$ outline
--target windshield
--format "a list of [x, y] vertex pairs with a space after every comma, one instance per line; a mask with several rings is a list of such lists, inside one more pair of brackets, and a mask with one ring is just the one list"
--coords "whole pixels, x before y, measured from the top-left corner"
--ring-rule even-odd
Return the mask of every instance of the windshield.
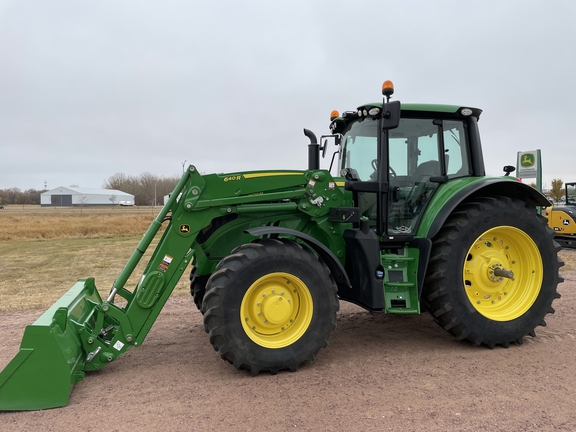
[[373, 165], [377, 159], [377, 127], [378, 123], [376, 120], [366, 119], [362, 121], [354, 122], [344, 136], [343, 143], [343, 155], [341, 167], [355, 170], [359, 180], [364, 181], [376, 180], [371, 177], [375, 170]]
[[[437, 164], [433, 175], [446, 175], [451, 178], [469, 175], [469, 167], [465, 126], [462, 121], [446, 120], [441, 122], [442, 127], [433, 119], [421, 119], [401, 118], [399, 127], [390, 131], [390, 135], [388, 152], [390, 172], [392, 176], [413, 176], [422, 164], [429, 162], [428, 166], [432, 168], [432, 160]], [[377, 153], [377, 140], [378, 120], [368, 118], [351, 124], [343, 136], [343, 149], [341, 167], [354, 170], [359, 180], [364, 181], [376, 181]], [[440, 170], [440, 133], [444, 134], [442, 138], [445, 169]]]

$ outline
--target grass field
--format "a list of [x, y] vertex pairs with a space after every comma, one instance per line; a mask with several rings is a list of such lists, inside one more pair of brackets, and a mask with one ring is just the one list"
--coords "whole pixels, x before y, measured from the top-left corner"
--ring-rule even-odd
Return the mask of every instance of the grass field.
[[108, 236], [114, 237], [140, 234], [144, 232], [157, 214], [160, 208], [144, 207], [119, 207], [121, 206], [99, 208], [95, 207], [76, 208], [66, 207], [58, 207], [50, 208], [37, 206], [23, 206], [11, 205], [0, 211], [0, 241], [15, 241], [38, 240], [61, 238], [90, 238]]
[[[105, 296], [159, 210], [150, 208], [121, 207], [111, 208], [42, 208], [38, 206], [9, 206], [0, 212], [0, 259], [4, 266], [0, 274], [0, 313], [37, 309], [46, 309], [65, 293], [79, 279], [94, 276], [99, 293]], [[156, 239], [142, 259], [133, 277], [125, 287], [131, 290], [140, 276], [160, 235]], [[172, 295], [183, 295], [188, 293], [188, 279], [183, 276]]]
[[[46, 309], [65, 293], [79, 279], [94, 276], [100, 295], [106, 295], [159, 209], [130, 207], [102, 208], [42, 208], [38, 206], [9, 206], [0, 212], [0, 258], [2, 265], [0, 276], [0, 313], [37, 309]], [[131, 290], [140, 276], [153, 250], [154, 242], [125, 287]], [[561, 251], [560, 256], [566, 262], [561, 271], [576, 271], [576, 253], [572, 251]], [[188, 278], [184, 274], [172, 295], [189, 295]]]

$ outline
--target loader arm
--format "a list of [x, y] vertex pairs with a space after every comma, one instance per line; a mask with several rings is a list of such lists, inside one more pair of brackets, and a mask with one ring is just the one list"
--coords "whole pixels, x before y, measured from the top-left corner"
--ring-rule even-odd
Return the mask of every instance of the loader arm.
[[[337, 253], [345, 247], [340, 234], [328, 220], [329, 208], [345, 203], [344, 195], [327, 171], [289, 171], [244, 173], [229, 175], [201, 176], [193, 165], [183, 175], [170, 197], [140, 241], [106, 297], [99, 294], [92, 278], [78, 281], [61, 299], [26, 329], [19, 352], [0, 374], [0, 410], [35, 410], [66, 405], [73, 385], [83, 379], [86, 372], [100, 369], [116, 359], [131, 348], [139, 346], [144, 340], [186, 268], [194, 260], [205, 260], [204, 267], [212, 265], [197, 239], [200, 233], [209, 231], [213, 221], [226, 215], [237, 215], [239, 220], [250, 221], [249, 229], [264, 221], [290, 224], [297, 222], [301, 228], [309, 227]], [[134, 289], [128, 289], [125, 285], [165, 221], [169, 222]], [[227, 233], [218, 240], [220, 248], [224, 237], [234, 237], [224, 247], [228, 254], [235, 245], [246, 243], [255, 238], [243, 224], [230, 224], [236, 231]], [[124, 298], [125, 302], [115, 302], [117, 297]]]

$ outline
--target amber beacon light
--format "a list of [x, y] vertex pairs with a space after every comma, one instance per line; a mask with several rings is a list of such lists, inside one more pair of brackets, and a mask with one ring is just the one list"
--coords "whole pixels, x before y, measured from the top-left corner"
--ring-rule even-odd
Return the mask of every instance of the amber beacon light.
[[387, 80], [383, 82], [382, 87], [382, 94], [388, 98], [389, 99], [392, 95], [394, 92], [394, 85], [391, 80]]

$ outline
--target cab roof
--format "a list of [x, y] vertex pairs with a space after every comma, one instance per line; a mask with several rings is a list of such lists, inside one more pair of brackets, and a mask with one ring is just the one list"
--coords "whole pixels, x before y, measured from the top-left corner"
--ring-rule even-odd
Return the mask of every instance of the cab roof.
[[[445, 118], [458, 119], [463, 120], [470, 117], [475, 117], [477, 121], [482, 113], [481, 109], [465, 106], [441, 104], [409, 103], [401, 103], [401, 117], [424, 118], [434, 117], [436, 115]], [[362, 117], [369, 117], [376, 118], [380, 115], [382, 108], [382, 103], [372, 103], [359, 106], [355, 111], [347, 111], [336, 117], [331, 117], [332, 120], [330, 128], [333, 133], [341, 132], [348, 124]]]

